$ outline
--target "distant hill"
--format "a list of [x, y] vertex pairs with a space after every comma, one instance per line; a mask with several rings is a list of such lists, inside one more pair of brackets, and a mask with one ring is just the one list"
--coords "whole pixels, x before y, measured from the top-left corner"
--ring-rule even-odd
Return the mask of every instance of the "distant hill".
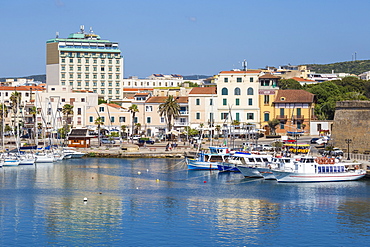
[[370, 60], [355, 60], [357, 61], [352, 61], [342, 62], [327, 64], [306, 64], [308, 69], [309, 69], [314, 72], [319, 73], [332, 73], [333, 70], [335, 74], [336, 73], [345, 73], [354, 74], [358, 75], [367, 71], [370, 71]]
[[46, 75], [44, 74], [42, 75], [34, 75], [28, 76], [12, 77], [0, 78], [0, 82], [5, 82], [6, 79], [16, 79], [21, 78], [34, 79], [34, 81], [40, 81], [44, 83], [46, 83]]

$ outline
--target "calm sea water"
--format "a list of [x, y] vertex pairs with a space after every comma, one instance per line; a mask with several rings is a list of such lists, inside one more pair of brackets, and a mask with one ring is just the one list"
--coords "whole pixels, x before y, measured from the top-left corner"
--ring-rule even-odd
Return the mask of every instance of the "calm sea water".
[[335, 183], [279, 184], [274, 181], [250, 180], [242, 178], [241, 174], [222, 174], [215, 171], [187, 171], [182, 160], [152, 159], [87, 159], [70, 160], [55, 164], [43, 164], [34, 166], [6, 167], [0, 169], [0, 246], [7, 246], [138, 246], [250, 246], [254, 245], [275, 246], [348, 246], [365, 245], [370, 239], [370, 180]]

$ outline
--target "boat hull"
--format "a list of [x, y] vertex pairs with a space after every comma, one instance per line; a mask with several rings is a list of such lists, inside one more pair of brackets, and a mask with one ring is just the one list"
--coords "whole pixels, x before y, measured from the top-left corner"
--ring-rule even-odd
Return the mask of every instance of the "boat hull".
[[217, 165], [219, 171], [222, 172], [236, 172], [240, 173], [240, 172], [237, 167], [233, 164], [223, 163], [221, 163]]
[[272, 169], [266, 168], [257, 168], [257, 169], [262, 176], [263, 176], [265, 180], [276, 180], [276, 176], [274, 174], [271, 170]]
[[201, 161], [189, 159], [187, 159], [187, 163], [189, 171], [190, 170], [216, 170], [218, 169], [217, 164], [218, 166], [219, 162], [215, 162]]
[[261, 174], [256, 167], [250, 167], [239, 165], [238, 164], [237, 168], [242, 174], [244, 177], [249, 178], [264, 178]]
[[356, 171], [354, 171], [338, 173], [323, 173], [319, 174], [313, 173], [297, 173], [291, 172], [273, 171], [273, 172], [276, 177], [278, 182], [285, 183], [296, 183], [319, 182], [333, 182], [348, 181], [352, 181], [360, 179], [366, 175], [366, 171], [360, 170]]

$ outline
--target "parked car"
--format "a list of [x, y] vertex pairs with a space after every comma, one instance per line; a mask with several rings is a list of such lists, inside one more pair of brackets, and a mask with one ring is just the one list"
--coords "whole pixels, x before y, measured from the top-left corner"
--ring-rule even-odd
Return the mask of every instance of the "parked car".
[[148, 138], [140, 138], [138, 141], [139, 144], [145, 144], [143, 143], [150, 144], [154, 144], [155, 142], [155, 141]]
[[104, 138], [102, 139], [101, 140], [101, 144], [115, 144], [115, 140], [111, 140], [108, 138]]
[[135, 135], [131, 138], [134, 140], [138, 140], [142, 137], [139, 135]]
[[312, 138], [310, 141], [311, 144], [316, 144], [317, 142], [320, 138]]

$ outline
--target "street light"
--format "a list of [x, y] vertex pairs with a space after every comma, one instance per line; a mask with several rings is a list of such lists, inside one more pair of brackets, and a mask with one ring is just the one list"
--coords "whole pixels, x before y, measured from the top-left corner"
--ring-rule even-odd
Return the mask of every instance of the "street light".
[[345, 139], [346, 144], [347, 142], [348, 147], [347, 151], [348, 153], [347, 160], [350, 160], [350, 157], [349, 146], [352, 141], [352, 139]]

